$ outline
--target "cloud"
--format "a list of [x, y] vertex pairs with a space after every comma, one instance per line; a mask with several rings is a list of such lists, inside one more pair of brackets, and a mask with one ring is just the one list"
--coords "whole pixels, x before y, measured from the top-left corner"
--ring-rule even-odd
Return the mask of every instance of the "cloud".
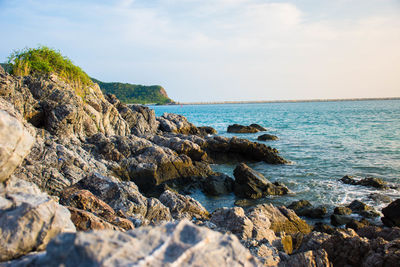
[[400, 7], [397, 1], [358, 0], [322, 1], [315, 3], [308, 1], [217, 0], [157, 0], [153, 1], [135, 0], [105, 1], [18, 0], [1, 4], [0, 21], [4, 26], [0, 30], [0, 34], [9, 40], [0, 44], [0, 57], [5, 58], [12, 49], [42, 43], [58, 48], [91, 74], [99, 79], [164, 85], [173, 98], [182, 101], [262, 99], [322, 98], [390, 96], [399, 95], [400, 79], [395, 72], [400, 68]]

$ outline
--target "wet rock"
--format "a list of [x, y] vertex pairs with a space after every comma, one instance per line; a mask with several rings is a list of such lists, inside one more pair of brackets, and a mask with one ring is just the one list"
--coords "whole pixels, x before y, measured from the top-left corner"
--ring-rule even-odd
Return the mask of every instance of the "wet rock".
[[372, 194], [368, 195], [368, 199], [369, 197], [370, 199], [379, 203], [389, 203], [393, 200], [390, 197], [382, 194], [376, 193], [370, 193]]
[[353, 176], [346, 175], [340, 179], [339, 180], [344, 183], [346, 184], [355, 185], [357, 184], [357, 182], [353, 177]]
[[17, 114], [13, 107], [6, 102], [0, 97], [0, 172], [0, 182], [5, 182], [14, 171], [21, 163], [30, 150], [35, 140], [28, 128], [24, 126], [22, 117]]
[[254, 199], [260, 198], [267, 195], [280, 195], [286, 194], [290, 191], [286, 186], [278, 185], [273, 184], [269, 181], [261, 174], [255, 171], [242, 162], [241, 164], [236, 167], [234, 171], [235, 181], [234, 189], [236, 196]]
[[380, 213], [378, 212], [372, 207], [360, 201], [356, 200], [354, 200], [346, 207], [350, 208], [354, 213], [357, 213], [364, 217], [369, 218], [379, 217], [380, 215]]
[[228, 126], [227, 131], [229, 133], [256, 133], [260, 131], [260, 130], [255, 127], [251, 126], [246, 126], [237, 124], [233, 124]]
[[277, 233], [284, 232], [288, 234], [294, 234], [299, 232], [307, 234], [311, 232], [311, 227], [303, 220], [298, 217], [293, 211], [282, 206], [277, 208], [271, 204], [261, 204], [249, 210], [249, 214], [255, 211], [260, 214], [262, 214], [268, 218], [271, 223], [270, 229]]
[[203, 185], [203, 189], [206, 194], [214, 196], [222, 195], [227, 194], [233, 192], [234, 184], [234, 180], [230, 177], [224, 174], [216, 174], [218, 175], [213, 175], [209, 176], [204, 180]]
[[296, 213], [299, 216], [303, 216], [311, 218], [322, 218], [327, 214], [327, 210], [326, 207], [321, 206], [315, 207], [312, 206], [311, 203], [306, 200], [301, 200], [293, 202], [288, 206], [289, 209], [293, 209]]
[[31, 259], [30, 266], [76, 266], [84, 264], [90, 266], [108, 265], [113, 266], [236, 266], [259, 266], [260, 262], [251, 255], [240, 243], [234, 235], [224, 235], [206, 228], [196, 226], [186, 220], [178, 223], [171, 223], [152, 228], [144, 227], [123, 233], [114, 231], [80, 232], [73, 234], [66, 234], [60, 235], [50, 243], [44, 255]]
[[382, 209], [382, 213], [384, 214], [384, 217], [382, 217], [382, 221], [385, 225], [390, 227], [395, 226], [400, 226], [400, 199], [397, 199], [391, 203], [386, 207]]
[[351, 220], [351, 221], [346, 224], [346, 228], [350, 228], [356, 231], [360, 229], [370, 225], [370, 224], [367, 220], [363, 219], [359, 221], [354, 219]]
[[334, 212], [334, 214], [341, 215], [350, 215], [352, 213], [352, 209], [351, 209], [347, 207], [339, 206], [340, 207], [335, 207]]
[[209, 213], [200, 203], [189, 196], [184, 196], [175, 192], [168, 190], [166, 190], [159, 198], [164, 205], [170, 209], [171, 213], [174, 218], [179, 220], [184, 218], [188, 219], [192, 219], [193, 217], [197, 219], [209, 219]]
[[[110, 229], [117, 229], [108, 227], [106, 228], [91, 228], [83, 229], [77, 226], [77, 222], [79, 219], [79, 225], [82, 225], [81, 221], [78, 217], [87, 217], [89, 222], [91, 218], [84, 213], [79, 210], [89, 212], [111, 224], [126, 230], [134, 229], [134, 226], [132, 222], [124, 218], [119, 217], [113, 209], [106, 203], [95, 196], [88, 190], [80, 190], [75, 187], [64, 190], [60, 196], [60, 204], [70, 207], [71, 216], [73, 221], [79, 230]], [[74, 221], [74, 215], [76, 219]]]
[[211, 216], [210, 222], [214, 223], [218, 227], [223, 231], [227, 231], [231, 232], [236, 235], [241, 239], [247, 239], [252, 237], [253, 224], [249, 218], [245, 214], [243, 209], [239, 207], [228, 208], [224, 207], [225, 208], [220, 208], [214, 211]]
[[209, 126], [203, 126], [201, 127], [197, 127], [200, 132], [200, 136], [203, 136], [214, 135], [218, 133], [215, 129]]
[[333, 266], [329, 261], [327, 252], [323, 249], [318, 249], [320, 250], [312, 250], [295, 254], [290, 256], [287, 260], [280, 262], [278, 266], [281, 267], [328, 267]]
[[235, 207], [236, 206], [243, 207], [243, 208], [251, 206], [254, 204], [254, 201], [250, 199], [239, 199], [234, 202]]
[[255, 123], [251, 124], [248, 126], [258, 129], [260, 131], [267, 131], [267, 129], [258, 124], [253, 124]]
[[259, 136], [258, 136], [257, 140], [262, 141], [276, 140], [280, 140], [279, 139], [277, 136], [269, 134], [264, 134]]
[[47, 194], [43, 193], [32, 183], [12, 177], [8, 181], [6, 185], [0, 183], [0, 244], [0, 261], [10, 260], [26, 254], [32, 251], [43, 250], [51, 239], [60, 233], [65, 232], [74, 232], [75, 228], [70, 219], [70, 214], [66, 208], [53, 201]]
[[387, 189], [389, 188], [386, 182], [379, 178], [375, 178], [369, 177], [370, 178], [366, 178], [362, 179], [355, 184], [365, 186], [372, 187], [380, 189]]

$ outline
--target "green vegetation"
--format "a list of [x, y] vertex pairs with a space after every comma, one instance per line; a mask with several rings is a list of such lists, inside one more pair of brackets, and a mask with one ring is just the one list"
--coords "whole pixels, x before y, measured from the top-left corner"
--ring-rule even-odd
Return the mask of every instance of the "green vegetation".
[[93, 83], [89, 76], [79, 67], [74, 65], [71, 60], [64, 56], [58, 51], [49, 48], [45, 46], [41, 46], [37, 48], [27, 48], [20, 50], [16, 50], [8, 57], [9, 71], [10, 73], [17, 76], [23, 76], [30, 75], [37, 76], [55, 74], [69, 84], [75, 89], [77, 94], [84, 98], [86, 93], [85, 88]]
[[91, 79], [95, 82], [98, 83], [101, 89], [105, 93], [110, 93], [115, 95], [121, 102], [126, 103], [134, 103], [147, 104], [151, 103], [160, 104], [167, 104], [173, 102], [167, 95], [163, 87], [156, 85], [150, 86], [138, 85], [126, 83], [111, 82], [111, 83], [102, 82], [95, 79]]

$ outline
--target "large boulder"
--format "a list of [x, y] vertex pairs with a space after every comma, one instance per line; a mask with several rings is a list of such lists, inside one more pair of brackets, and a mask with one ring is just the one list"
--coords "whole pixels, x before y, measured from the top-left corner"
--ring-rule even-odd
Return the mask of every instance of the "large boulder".
[[31, 132], [33, 131], [24, 126], [22, 117], [16, 112], [12, 106], [0, 98], [0, 182], [5, 182], [14, 171], [21, 163], [30, 150], [35, 140], [32, 136]]
[[355, 179], [351, 176], [349, 176], [347, 175], [338, 180], [346, 184], [355, 185], [359, 185], [363, 186], [372, 187], [385, 190], [385, 189], [389, 189], [389, 187], [386, 182], [379, 178], [372, 177], [368, 177], [363, 179]]
[[182, 221], [178, 223], [171, 223], [152, 228], [144, 227], [123, 233], [114, 231], [80, 232], [73, 234], [66, 234], [60, 235], [49, 244], [44, 255], [29, 258], [25, 262], [31, 266], [76, 266], [80, 265], [91, 266], [219, 266], [259, 266], [260, 262], [251, 255], [248, 250], [243, 247], [234, 235], [224, 235], [206, 228], [198, 227], [187, 221]]
[[269, 134], [265, 134], [258, 136], [257, 140], [262, 141], [278, 140], [279, 138], [277, 136]]
[[400, 199], [397, 199], [391, 203], [386, 207], [382, 209], [382, 213], [384, 214], [384, 217], [382, 217], [382, 222], [386, 225], [390, 227], [395, 226], [399, 226], [400, 228]]
[[68, 210], [54, 201], [46, 194], [41, 192], [38, 187], [29, 182], [12, 177], [8, 181], [6, 185], [0, 183], [0, 261], [10, 260], [24, 255], [32, 251], [43, 250], [51, 239], [63, 232], [75, 232], [75, 227], [70, 218], [70, 214]]
[[200, 130], [195, 126], [192, 123], [188, 122], [187, 118], [181, 115], [169, 113], [164, 113], [161, 117], [157, 117], [157, 121], [159, 122], [159, 128], [162, 132], [171, 133], [178, 133], [188, 135], [198, 135], [200, 134]]
[[293, 202], [287, 207], [290, 209], [294, 210], [298, 216], [303, 216], [311, 218], [323, 218], [327, 213], [327, 208], [323, 206], [321, 206], [313, 207], [311, 203], [306, 200], [301, 200]]
[[208, 219], [209, 215], [208, 211], [196, 200], [189, 196], [185, 196], [170, 190], [166, 190], [159, 198], [164, 205], [169, 208], [174, 218], [179, 220], [185, 218], [191, 220], [192, 218], [201, 219]]
[[311, 250], [304, 252], [299, 253], [292, 255], [287, 259], [285, 261], [281, 261], [278, 266], [281, 267], [329, 267], [333, 266], [330, 262], [328, 258], [328, 255], [325, 250], [321, 249], [317, 250]]
[[229, 133], [256, 133], [260, 131], [256, 128], [251, 126], [246, 126], [237, 124], [233, 124], [228, 126], [227, 131]]
[[285, 186], [278, 184], [274, 184], [269, 181], [261, 174], [255, 171], [242, 162], [235, 168], [234, 173], [235, 179], [234, 190], [236, 195], [240, 197], [255, 199], [260, 198], [264, 196], [271, 195], [283, 195], [288, 193], [289, 189]]
[[227, 194], [233, 192], [234, 186], [234, 180], [230, 177], [224, 174], [215, 174], [217, 175], [212, 175], [207, 177], [203, 182], [203, 190], [206, 194], [214, 196], [222, 195]]

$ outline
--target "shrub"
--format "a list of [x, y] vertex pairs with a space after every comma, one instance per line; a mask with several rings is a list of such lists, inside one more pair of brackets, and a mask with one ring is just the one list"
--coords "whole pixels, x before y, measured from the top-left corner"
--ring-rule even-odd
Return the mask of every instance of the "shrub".
[[85, 88], [93, 83], [89, 76], [79, 67], [73, 64], [71, 60], [61, 54], [60, 52], [45, 46], [40, 46], [37, 48], [28, 48], [13, 51], [8, 58], [8, 63], [10, 66], [10, 73], [17, 76], [24, 76], [28, 75], [37, 76], [55, 74], [73, 87], [78, 95], [80, 95], [83, 99], [86, 94]]

